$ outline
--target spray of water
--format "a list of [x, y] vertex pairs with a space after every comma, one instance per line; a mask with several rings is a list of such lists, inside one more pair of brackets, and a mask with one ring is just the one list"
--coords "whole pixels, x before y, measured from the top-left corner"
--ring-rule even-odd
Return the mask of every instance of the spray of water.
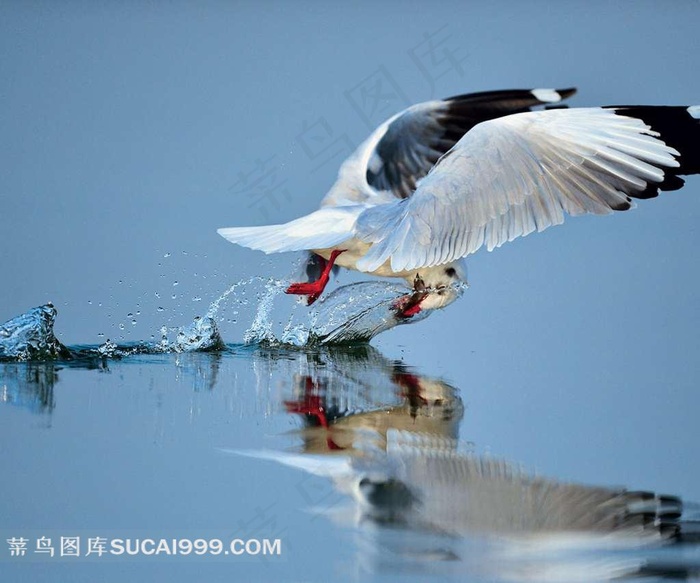
[[273, 321], [271, 314], [275, 298], [283, 292], [287, 284], [279, 280], [269, 279], [265, 286], [265, 291], [261, 294], [254, 319], [251, 325], [246, 331], [244, 335], [244, 344], [258, 344], [266, 342], [275, 343], [277, 340], [273, 331]]
[[[287, 305], [280, 306], [286, 315], [286, 323], [281, 330], [275, 330], [273, 311], [277, 299], [282, 295], [289, 281], [270, 278], [253, 277], [233, 283], [211, 304], [203, 317], [197, 317], [188, 325], [172, 327], [163, 325], [160, 330], [160, 341], [142, 342], [120, 345], [108, 339], [99, 347], [77, 350], [67, 349], [52, 335], [56, 311], [52, 305], [41, 306], [0, 325], [0, 360], [34, 360], [64, 358], [70, 359], [87, 354], [95, 354], [101, 357], [114, 358], [144, 353], [187, 352], [226, 349], [217, 324], [225, 320], [234, 323], [238, 320], [224, 317], [224, 313], [230, 304], [234, 309], [234, 316], [238, 314], [238, 310], [250, 304], [251, 289], [256, 289], [257, 303], [252, 323], [244, 332], [243, 340], [247, 344], [255, 344], [303, 346], [330, 344], [365, 343], [378, 334], [399, 325], [417, 322], [428, 316], [433, 311], [422, 311], [409, 318], [400, 315], [397, 303], [410, 297], [414, 292], [401, 285], [379, 281], [353, 283], [340, 287], [325, 295], [309, 309], [300, 301], [289, 310]], [[440, 292], [461, 295], [466, 286]]]

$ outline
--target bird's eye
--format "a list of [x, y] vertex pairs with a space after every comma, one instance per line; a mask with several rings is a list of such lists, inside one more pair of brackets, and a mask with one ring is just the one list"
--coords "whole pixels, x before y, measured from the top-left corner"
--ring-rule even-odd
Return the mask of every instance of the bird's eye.
[[456, 275], [456, 271], [453, 267], [449, 267], [445, 269], [445, 274], [450, 277], [454, 277]]

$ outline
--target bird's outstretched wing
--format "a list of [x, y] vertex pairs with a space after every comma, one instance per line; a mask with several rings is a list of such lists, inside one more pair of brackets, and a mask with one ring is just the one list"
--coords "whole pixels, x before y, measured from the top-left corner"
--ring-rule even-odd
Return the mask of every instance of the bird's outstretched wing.
[[657, 195], [659, 190], [679, 189], [685, 183], [677, 176], [700, 173], [700, 107], [621, 106], [605, 108], [564, 109], [522, 113], [487, 121], [474, 127], [449, 151], [420, 183], [411, 198], [369, 208], [360, 215], [355, 226], [355, 236], [374, 245], [357, 266], [364, 271], [373, 271], [389, 259], [395, 272], [448, 263], [473, 253], [483, 246], [490, 250], [516, 238], [563, 222], [565, 215], [604, 214], [633, 207], [632, 198], [649, 198]]
[[414, 191], [419, 180], [425, 177], [441, 156], [453, 147], [468, 131], [481, 122], [516, 113], [529, 111], [534, 106], [556, 104], [576, 93], [574, 88], [564, 89], [522, 89], [491, 91], [468, 94], [416, 104], [397, 114], [379, 126], [342, 166], [336, 183], [322, 202], [322, 206], [346, 205], [356, 203], [371, 203], [371, 199], [387, 192], [389, 201], [394, 197], [401, 199], [409, 197]]

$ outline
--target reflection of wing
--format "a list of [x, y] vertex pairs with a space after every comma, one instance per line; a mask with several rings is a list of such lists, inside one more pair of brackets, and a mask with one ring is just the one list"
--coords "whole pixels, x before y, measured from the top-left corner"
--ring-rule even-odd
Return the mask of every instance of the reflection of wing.
[[[648, 493], [564, 483], [532, 476], [520, 469], [501, 461], [458, 452], [442, 447], [439, 441], [424, 437], [392, 434], [385, 464], [391, 470], [378, 480], [360, 479], [360, 489], [366, 501], [373, 505], [375, 513], [383, 511], [380, 499], [392, 516], [441, 531], [458, 534], [485, 532], [516, 534], [564, 532], [611, 532], [635, 535], [670, 536], [677, 533], [682, 504], [678, 498]], [[399, 493], [395, 498], [391, 496], [392, 491]]]
[[550, 110], [517, 114], [485, 122], [470, 130], [421, 182], [415, 193], [408, 199], [368, 208], [357, 220], [353, 234], [373, 246], [357, 266], [362, 271], [373, 271], [390, 259], [392, 271], [397, 272], [448, 263], [473, 253], [483, 246], [490, 250], [516, 238], [562, 223], [565, 215], [604, 214], [632, 208], [632, 198], [651, 198], [661, 191], [681, 188], [683, 180], [677, 176], [700, 173], [700, 109], [696, 107], [617, 107]]
[[365, 202], [376, 204], [382, 198], [385, 202], [395, 197], [401, 199], [409, 197], [415, 189], [418, 181], [426, 175], [442, 155], [455, 145], [465, 133], [481, 122], [507, 115], [528, 111], [534, 106], [545, 104], [557, 103], [573, 94], [575, 89], [556, 90], [548, 89], [529, 90], [502, 90], [461, 95], [442, 100], [437, 100], [416, 104], [397, 114], [379, 126], [342, 166], [336, 183], [322, 202], [323, 206]]

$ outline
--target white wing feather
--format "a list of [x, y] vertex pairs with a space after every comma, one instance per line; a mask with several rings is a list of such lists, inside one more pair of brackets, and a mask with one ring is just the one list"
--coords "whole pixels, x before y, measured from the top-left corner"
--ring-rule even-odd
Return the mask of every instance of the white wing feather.
[[563, 222], [565, 215], [604, 214], [633, 205], [628, 195], [643, 191], [649, 182], [661, 182], [665, 176], [662, 167], [678, 167], [677, 151], [655, 138], [656, 134], [642, 120], [617, 114], [614, 109], [592, 108], [521, 113], [481, 123], [468, 132], [419, 184], [412, 198], [369, 208], [358, 218], [355, 233], [357, 237], [374, 245], [357, 266], [363, 271], [373, 271], [390, 259], [392, 270], [396, 272], [443, 264], [471, 254], [483, 246], [490, 250], [516, 238]]
[[356, 218], [367, 206], [361, 205], [352, 206], [323, 208], [310, 214], [284, 224], [253, 227], [238, 227], [218, 229], [218, 233], [230, 242], [268, 253], [331, 248], [352, 237], [353, 230]]

